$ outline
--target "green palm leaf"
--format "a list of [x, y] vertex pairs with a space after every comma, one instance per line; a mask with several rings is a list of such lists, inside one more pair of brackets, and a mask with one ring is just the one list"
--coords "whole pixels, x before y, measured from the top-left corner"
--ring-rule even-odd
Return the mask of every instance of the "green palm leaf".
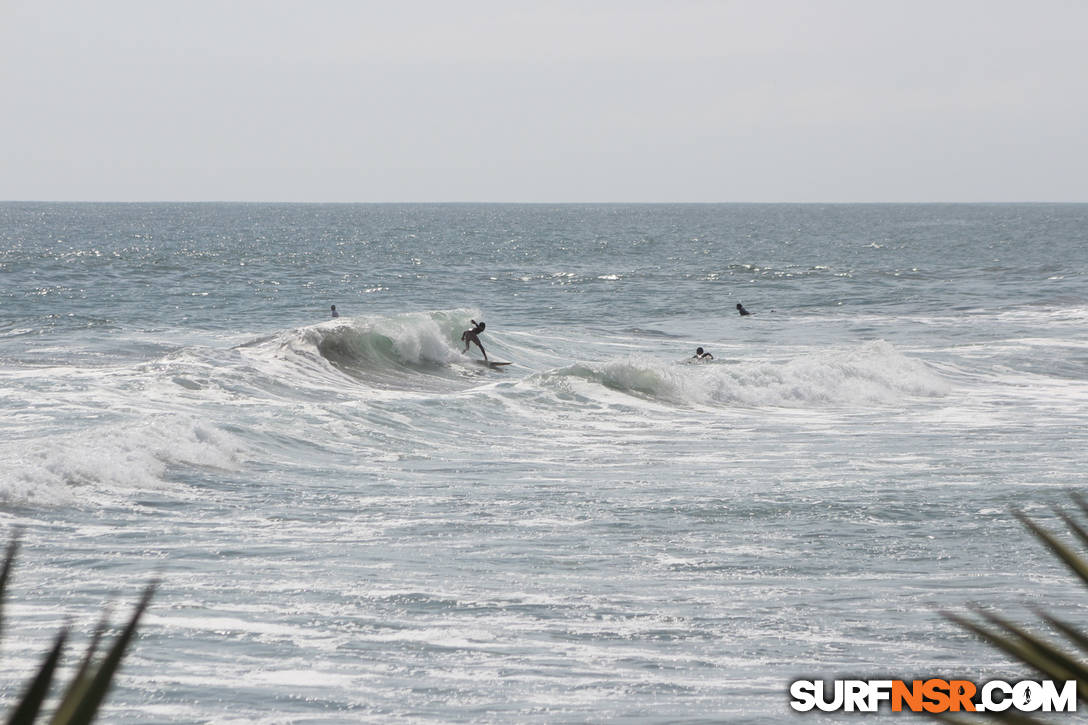
[[51, 721], [51, 725], [61, 725], [65, 722], [63, 718], [70, 715], [70, 711], [65, 714], [63, 703], [68, 702], [75, 703], [89, 687], [91, 680], [89, 673], [100, 643], [108, 627], [108, 612], [103, 612], [76, 672], [73, 676], [60, 701], [62, 705], [58, 707]]
[[81, 682], [86, 684], [70, 691], [58, 708], [53, 720], [58, 725], [88, 725], [94, 718], [112, 684], [112, 680], [118, 669], [127, 647], [134, 635], [141, 617], [146, 610], [157, 587], [157, 582], [152, 582], [145, 589], [143, 594], [125, 628], [115, 641], [108, 654], [94, 670], [93, 674], [89, 671], [81, 678]]
[[1082, 527], [1069, 515], [1059, 507], [1053, 507], [1055, 513], [1077, 536], [1083, 544], [1088, 544], [1088, 532]]
[[51, 682], [67, 638], [68, 633], [66, 629], [58, 634], [52, 649], [41, 666], [38, 672], [27, 688], [8, 720], [8, 725], [32, 725], [48, 693]]
[[1067, 545], [1062, 542], [1050, 533], [1036, 524], [1020, 511], [1013, 511], [1014, 516], [1019, 520], [1072, 570], [1084, 583], [1088, 584], [1088, 563]]
[[[1079, 653], [1070, 652], [1027, 628], [979, 607], [972, 607], [973, 612], [987, 622], [988, 626], [963, 616], [947, 612], [940, 612], [943, 616], [962, 628], [975, 634], [994, 647], [1009, 654], [1021, 663], [1052, 679], [1061, 681], [1076, 680], [1079, 699], [1088, 699], [1088, 663], [1082, 655], [1088, 651], [1088, 633], [1082, 629], [1051, 615], [1039, 608], [1032, 609], [1035, 615], [1079, 649]], [[1013, 515], [1084, 583], [1088, 586], [1088, 562], [1083, 555], [1019, 511], [1014, 509]], [[932, 718], [948, 723], [959, 725], [984, 721], [1010, 723], [1014, 725], [1040, 725], [1042, 721], [1012, 711], [980, 713], [976, 719], [931, 713]], [[1055, 507], [1055, 513], [1081, 544], [1088, 546], [1088, 530], [1062, 509]], [[1069, 494], [1083, 515], [1088, 515], [1088, 499], [1075, 492]]]
[[988, 612], [976, 610], [983, 617], [1020, 639], [1024, 646], [1038, 664], [1036, 668], [1052, 678], [1063, 681], [1078, 680], [1078, 688], [1081, 697], [1088, 697], [1088, 667], [1052, 644], [1023, 628], [998, 616]]
[[[152, 581], [145, 589], [127, 624], [104, 657], [96, 664], [95, 657], [107, 626], [105, 615], [98, 624], [81, 662], [50, 721], [54, 725], [87, 725], [94, 720], [109, 690], [130, 642], [134, 636], [141, 617], [148, 607], [158, 585], [158, 581]], [[57, 635], [52, 648], [7, 719], [8, 725], [33, 725], [46, 699], [68, 637], [66, 628]], [[18, 536], [10, 541], [0, 573], [0, 611], [18, 548]]]
[[1078, 629], [1073, 625], [1052, 615], [1040, 609], [1034, 609], [1035, 614], [1053, 628], [1064, 635], [1086, 653], [1088, 653], [1088, 634]]
[[0, 633], [2, 633], [2, 626], [3, 622], [2, 609], [4, 595], [13, 565], [14, 560], [18, 549], [19, 543], [18, 535], [13, 536], [8, 545], [2, 569], [0, 569]]

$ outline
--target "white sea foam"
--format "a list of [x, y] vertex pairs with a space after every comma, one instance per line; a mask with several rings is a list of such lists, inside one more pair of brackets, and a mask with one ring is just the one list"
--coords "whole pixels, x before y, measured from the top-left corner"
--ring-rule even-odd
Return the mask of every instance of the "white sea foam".
[[0, 451], [6, 474], [0, 481], [0, 499], [9, 504], [100, 504], [103, 499], [124, 498], [136, 490], [169, 488], [178, 484], [167, 481], [170, 466], [235, 469], [245, 455], [246, 445], [235, 436], [205, 421], [187, 415], [157, 414], [136, 421], [107, 424], [70, 433], [40, 437], [29, 443], [15, 441], [3, 444]]
[[640, 356], [631, 356], [599, 363], [579, 363], [540, 375], [540, 380], [546, 385], [567, 385], [577, 379], [610, 389], [655, 400], [682, 404], [803, 407], [837, 405], [893, 404], [911, 396], [941, 396], [950, 390], [950, 384], [925, 363], [902, 354], [888, 343], [881, 341], [853, 347], [807, 353], [785, 360], [677, 364]]

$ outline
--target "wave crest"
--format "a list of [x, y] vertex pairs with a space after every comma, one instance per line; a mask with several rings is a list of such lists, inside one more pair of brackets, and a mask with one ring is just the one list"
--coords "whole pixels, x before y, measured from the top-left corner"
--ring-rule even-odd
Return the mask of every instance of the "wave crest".
[[806, 407], [817, 406], [892, 404], [912, 396], [933, 397], [947, 394], [950, 385], [924, 362], [905, 356], [888, 343], [879, 341], [851, 348], [824, 351], [782, 361], [719, 361], [697, 364], [672, 363], [636, 356], [596, 363], [579, 363], [540, 375], [544, 385], [567, 387], [599, 387], [659, 402], [687, 405]]
[[286, 360], [291, 368], [280, 372], [301, 384], [342, 384], [344, 373], [363, 383], [381, 388], [411, 389], [420, 383], [426, 384], [418, 373], [428, 374], [431, 380], [457, 378], [458, 374], [450, 364], [466, 360], [461, 351], [460, 334], [470, 327], [469, 318], [479, 314], [473, 310], [447, 310], [443, 311], [415, 312], [386, 316], [342, 318], [283, 332], [245, 346], [250, 354], [269, 362]]

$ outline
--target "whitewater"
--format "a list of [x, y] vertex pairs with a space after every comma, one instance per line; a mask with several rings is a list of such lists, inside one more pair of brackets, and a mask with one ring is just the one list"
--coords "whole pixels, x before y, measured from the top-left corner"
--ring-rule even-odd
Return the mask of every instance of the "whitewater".
[[[70, 621], [78, 647], [108, 607], [119, 621], [150, 578], [162, 581], [102, 717], [112, 723], [599, 722], [650, 723], [836, 721], [789, 709], [788, 683], [798, 678], [1024, 678], [1027, 672], [939, 616], [975, 601], [1017, 617], [1036, 604], [1088, 626], [1088, 600], [1067, 573], [1011, 515], [1016, 508], [1057, 529], [1052, 505], [1068, 506], [1068, 490], [1084, 490], [1088, 395], [1088, 205], [386, 205], [2, 203], [0, 212], [0, 514], [6, 539], [18, 532], [23, 545], [4, 608], [0, 704], [10, 706], [58, 629]], [[480, 340], [501, 371], [479, 366], [460, 340], [473, 319], [487, 321]], [[715, 359], [691, 360], [698, 345]]]

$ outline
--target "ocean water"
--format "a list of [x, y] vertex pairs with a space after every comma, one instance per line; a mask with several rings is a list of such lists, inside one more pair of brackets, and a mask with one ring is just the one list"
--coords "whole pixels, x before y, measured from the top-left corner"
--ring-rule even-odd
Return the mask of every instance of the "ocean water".
[[[0, 521], [5, 537], [21, 529], [22, 548], [5, 607], [0, 705], [11, 703], [58, 628], [70, 621], [79, 648], [107, 606], [120, 621], [151, 577], [162, 582], [106, 708], [109, 723], [600, 722], [651, 723], [833, 721], [834, 716], [792, 715], [787, 684], [798, 677], [1023, 677], [1029, 674], [939, 617], [975, 601], [1025, 621], [1036, 604], [1088, 626], [1085, 593], [1014, 519], [1014, 507], [1057, 529], [1052, 508], [1086, 483], [1088, 387], [1088, 205], [345, 205], [0, 203]], [[472, 319], [487, 321], [481, 341], [503, 371], [478, 366], [458, 341]], [[696, 345], [711, 351], [713, 361], [691, 363]]]

